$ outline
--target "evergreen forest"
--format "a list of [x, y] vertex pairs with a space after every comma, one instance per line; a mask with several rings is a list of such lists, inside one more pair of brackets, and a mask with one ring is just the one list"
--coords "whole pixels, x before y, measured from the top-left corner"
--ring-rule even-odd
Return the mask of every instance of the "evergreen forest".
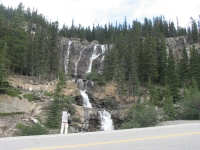
[[[195, 48], [194, 44], [200, 42], [200, 35], [198, 31], [198, 22], [190, 17], [193, 21], [190, 27], [187, 28], [178, 26], [172, 21], [165, 20], [164, 16], [153, 17], [152, 19], [145, 18], [143, 23], [133, 19], [132, 24], [128, 24], [125, 16], [123, 24], [116, 22], [116, 24], [109, 23], [102, 26], [96, 25], [84, 27], [80, 24], [75, 26], [73, 19], [71, 26], [64, 25], [60, 29], [58, 21], [51, 22], [43, 15], [36, 10], [28, 8], [25, 11], [22, 3], [20, 3], [17, 8], [7, 7], [0, 3], [0, 93], [8, 93], [9, 84], [6, 78], [11, 74], [19, 74], [27, 76], [34, 76], [46, 79], [50, 81], [56, 79], [59, 73], [64, 72], [63, 68], [59, 67], [60, 47], [59, 48], [60, 37], [75, 38], [91, 41], [96, 40], [102, 44], [110, 43], [115, 46], [106, 53], [103, 71], [98, 77], [104, 82], [113, 82], [117, 83], [118, 92], [122, 100], [128, 96], [141, 97], [143, 93], [140, 87], [146, 87], [150, 94], [150, 104], [159, 107], [163, 107], [165, 112], [169, 118], [174, 118], [178, 116], [183, 118], [192, 119], [200, 119], [200, 96], [199, 92], [200, 86], [200, 58], [199, 49]], [[189, 58], [185, 46], [182, 50], [182, 58], [179, 60], [174, 59], [173, 50], [166, 51], [166, 38], [181, 36], [187, 36], [187, 42], [191, 44], [190, 51], [190, 56]], [[185, 106], [181, 113], [176, 112], [174, 105], [180, 103]], [[137, 109], [132, 110], [142, 112], [144, 107], [139, 103]], [[128, 117], [126, 121], [130, 123], [130, 119], [137, 120], [137, 118]], [[124, 128], [128, 128], [129, 124], [123, 124]], [[146, 124], [136, 124], [139, 126], [146, 126]], [[128, 115], [133, 117], [131, 110]], [[145, 112], [151, 112], [151, 108]]]

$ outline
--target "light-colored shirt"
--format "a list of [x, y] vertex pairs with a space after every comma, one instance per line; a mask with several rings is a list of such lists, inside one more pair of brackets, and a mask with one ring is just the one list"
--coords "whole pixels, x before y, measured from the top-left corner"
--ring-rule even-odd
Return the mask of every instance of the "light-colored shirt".
[[62, 116], [62, 122], [68, 122], [68, 117], [70, 117], [70, 115], [67, 111], [63, 111]]

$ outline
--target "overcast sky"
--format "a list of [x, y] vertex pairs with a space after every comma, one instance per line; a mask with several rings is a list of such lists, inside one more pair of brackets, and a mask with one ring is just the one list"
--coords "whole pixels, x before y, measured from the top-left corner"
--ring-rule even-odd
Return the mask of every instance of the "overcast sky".
[[199, 19], [200, 11], [200, 0], [0, 0], [6, 7], [11, 7], [16, 8], [21, 1], [26, 9], [28, 6], [31, 10], [38, 9], [39, 14], [42, 14], [48, 18], [48, 20], [54, 21], [58, 20], [61, 28], [64, 23], [68, 26], [71, 26], [72, 20], [74, 18], [74, 24], [76, 25], [80, 24], [85, 27], [90, 26], [92, 27], [93, 24], [98, 25], [96, 24], [102, 25], [106, 24], [110, 22], [115, 25], [116, 20], [119, 23], [123, 23], [125, 15], [127, 19], [127, 22], [131, 24], [133, 20], [138, 20], [143, 23], [144, 17], [151, 19], [154, 17], [164, 15], [167, 21], [172, 20], [176, 23], [176, 17], [178, 17], [179, 23], [182, 27], [186, 27], [189, 21], [190, 17], [192, 17], [197, 20]]

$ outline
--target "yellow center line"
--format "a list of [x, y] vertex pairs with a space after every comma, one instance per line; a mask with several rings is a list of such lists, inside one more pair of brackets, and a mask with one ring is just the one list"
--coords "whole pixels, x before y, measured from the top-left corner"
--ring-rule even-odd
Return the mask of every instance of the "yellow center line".
[[91, 146], [102, 145], [110, 144], [121, 143], [130, 142], [139, 141], [148, 140], [159, 139], [173, 137], [186, 136], [191, 135], [200, 134], [200, 132], [189, 132], [189, 133], [173, 134], [158, 136], [147, 137], [141, 138], [128, 139], [122, 140], [109, 141], [103, 142], [88, 143], [84, 144], [76, 144], [68, 145], [58, 146], [46, 147], [38, 148], [22, 149], [25, 150], [43, 150], [58, 149], [68, 148], [79, 147]]

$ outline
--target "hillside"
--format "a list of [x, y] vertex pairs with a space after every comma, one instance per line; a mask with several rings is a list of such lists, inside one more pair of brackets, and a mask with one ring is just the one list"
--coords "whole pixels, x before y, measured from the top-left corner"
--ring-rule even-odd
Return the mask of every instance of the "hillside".
[[71, 109], [72, 124], [70, 124], [69, 132], [86, 132], [104, 130], [123, 129], [137, 127], [153, 126], [162, 121], [178, 119], [188, 119], [194, 120], [199, 119], [199, 104], [200, 74], [200, 35], [196, 20], [191, 18], [191, 27], [186, 28], [182, 27], [175, 27], [174, 21], [168, 21], [162, 16], [154, 17], [153, 20], [145, 18], [143, 23], [133, 19], [132, 24], [127, 24], [126, 19], [121, 23], [115, 25], [108, 23], [103, 26], [83, 27], [81, 25], [77, 26], [73, 24], [69, 27], [64, 25], [60, 30], [58, 27], [60, 22], [49, 22], [42, 14], [38, 14], [36, 10], [30, 11], [30, 9], [24, 10], [21, 3], [16, 9], [7, 8], [1, 4], [0, 11], [0, 89], [0, 112], [1, 116], [0, 129], [1, 136], [13, 136], [13, 133], [25, 129], [34, 128], [34, 123], [39, 121], [41, 125], [37, 126], [47, 133], [45, 129], [48, 129], [52, 133], [59, 133], [61, 112], [64, 108]]

